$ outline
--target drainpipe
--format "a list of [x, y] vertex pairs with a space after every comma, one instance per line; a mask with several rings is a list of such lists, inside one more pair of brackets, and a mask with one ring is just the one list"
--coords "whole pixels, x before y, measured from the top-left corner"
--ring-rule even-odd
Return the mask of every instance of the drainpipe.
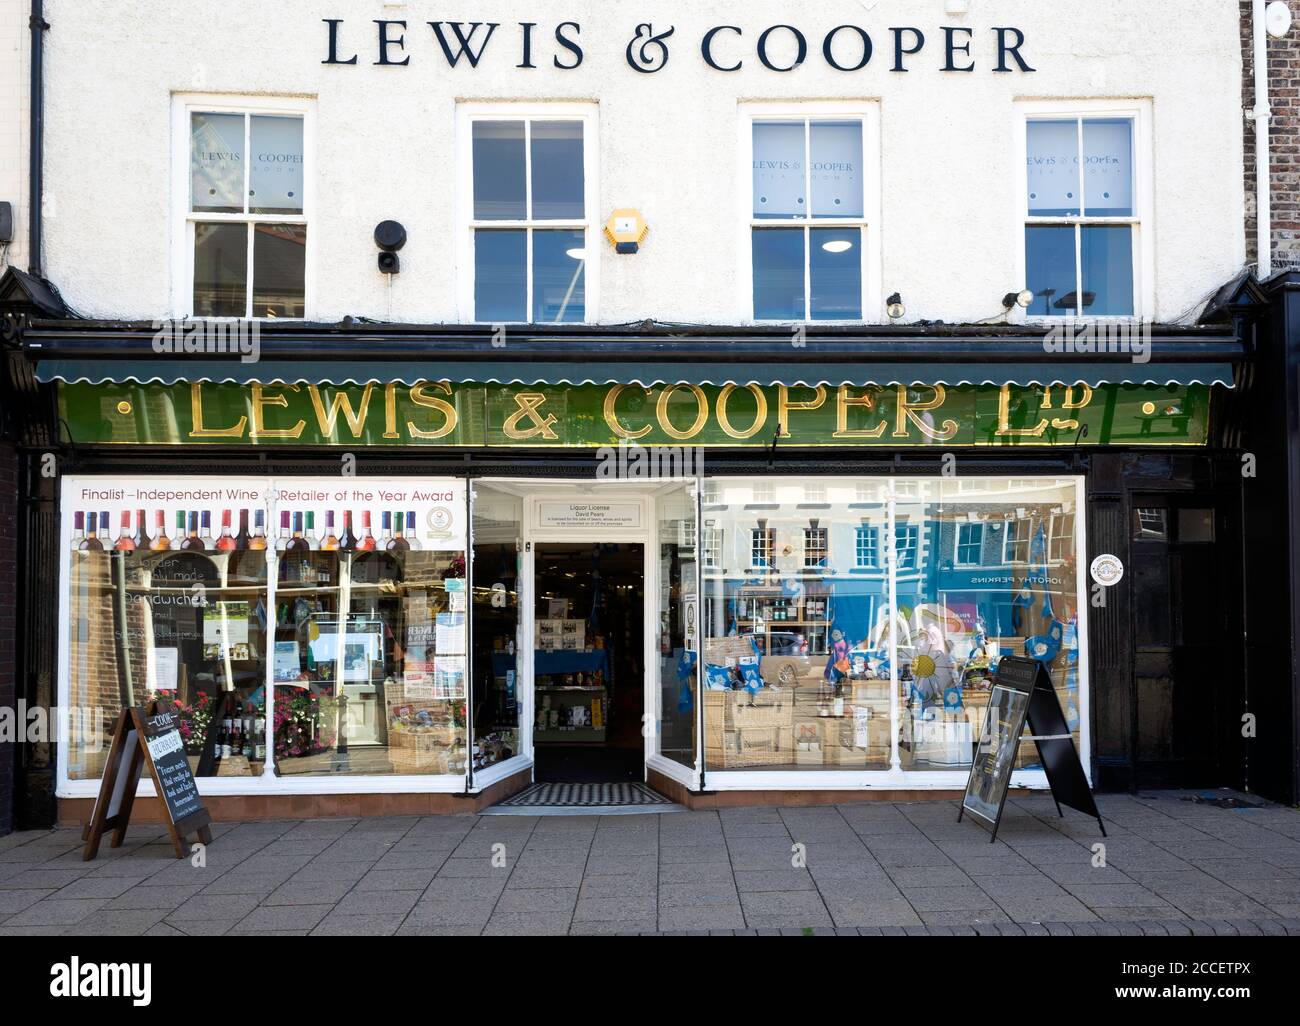
[[1257, 238], [1258, 278], [1263, 281], [1272, 275], [1271, 242], [1271, 170], [1269, 124], [1271, 117], [1268, 82], [1267, 39], [1265, 23], [1265, 0], [1252, 0], [1253, 56], [1255, 105], [1248, 117], [1254, 121], [1256, 136]]
[[31, 34], [29, 109], [30, 113], [29, 216], [29, 238], [28, 271], [38, 277], [42, 277], [42, 178], [43, 156], [43, 34], [50, 26], [43, 18], [43, 0], [32, 0], [29, 24]]

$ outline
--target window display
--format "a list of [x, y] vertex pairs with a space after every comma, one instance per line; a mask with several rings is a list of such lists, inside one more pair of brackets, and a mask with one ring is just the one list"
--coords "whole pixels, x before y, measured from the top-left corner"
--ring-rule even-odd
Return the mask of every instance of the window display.
[[[156, 698], [174, 706], [195, 776], [463, 774], [468, 756], [465, 737], [467, 660], [464, 484], [457, 481], [370, 481], [346, 484], [336, 479], [113, 479], [81, 478], [65, 481], [66, 523], [70, 590], [67, 668], [70, 732], [68, 778], [95, 779], [102, 773], [107, 732], [118, 708]], [[267, 522], [281, 524], [274, 544], [267, 536]]]
[[[750, 481], [719, 479], [703, 509], [704, 529], [717, 546], [716, 564], [705, 569], [703, 670], [706, 766], [714, 771], [800, 768], [925, 771], [967, 770], [997, 663], [1004, 654], [1027, 655], [1047, 665], [1077, 744], [1082, 705], [1079, 657], [1082, 625], [1078, 589], [1077, 481], [1073, 479], [1010, 480], [977, 478], [883, 481], [873, 485], [828, 478], [825, 503], [806, 504], [804, 482], [780, 478], [767, 480], [774, 501], [756, 502]], [[1032, 741], [1021, 747], [1017, 768], [1033, 768], [1038, 760]], [[892, 552], [880, 553], [880, 540], [893, 536]]]

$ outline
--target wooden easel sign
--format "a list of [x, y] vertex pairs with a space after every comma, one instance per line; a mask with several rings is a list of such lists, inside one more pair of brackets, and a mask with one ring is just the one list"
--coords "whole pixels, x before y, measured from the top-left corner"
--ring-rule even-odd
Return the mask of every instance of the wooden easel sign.
[[105, 831], [112, 831], [111, 847], [118, 848], [124, 839], [142, 769], [147, 765], [157, 795], [163, 803], [167, 824], [177, 858], [184, 858], [188, 853], [184, 842], [185, 836], [194, 833], [204, 845], [211, 843], [210, 816], [203, 804], [187, 759], [175, 715], [151, 701], [144, 709], [129, 707], [119, 713], [113, 729], [108, 759], [91, 819], [83, 832], [84, 860], [94, 859]]
[[[1030, 658], [1005, 656], [1000, 660], [958, 818], [959, 823], [966, 812], [992, 827], [991, 841], [995, 841], [1021, 739], [1034, 741], [1060, 816], [1063, 804], [1097, 819], [1102, 836], [1107, 835], [1047, 669], [1039, 662]], [[1032, 734], [1022, 737], [1026, 723]]]

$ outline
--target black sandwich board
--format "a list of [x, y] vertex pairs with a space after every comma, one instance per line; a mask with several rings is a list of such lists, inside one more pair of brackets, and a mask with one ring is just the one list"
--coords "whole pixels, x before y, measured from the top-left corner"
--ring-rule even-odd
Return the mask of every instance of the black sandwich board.
[[108, 829], [113, 831], [110, 847], [119, 847], [124, 839], [142, 769], [147, 765], [157, 795], [163, 804], [165, 819], [177, 858], [186, 857], [185, 837], [194, 832], [204, 844], [211, 843], [210, 817], [199, 796], [174, 714], [155, 701], [143, 708], [129, 707], [119, 713], [113, 729], [108, 757], [92, 816], [82, 834], [86, 845], [82, 859], [89, 860], [96, 856], [102, 836]]
[[[995, 841], [1013, 769], [1021, 740], [1034, 740], [1060, 816], [1063, 804], [1097, 819], [1103, 838], [1105, 829], [1047, 669], [1043, 664], [1030, 658], [1006, 656], [999, 661], [981, 733], [973, 754], [972, 764], [958, 818], [959, 823], [966, 812], [992, 826], [990, 841]], [[1031, 734], [1022, 737], [1026, 722]]]

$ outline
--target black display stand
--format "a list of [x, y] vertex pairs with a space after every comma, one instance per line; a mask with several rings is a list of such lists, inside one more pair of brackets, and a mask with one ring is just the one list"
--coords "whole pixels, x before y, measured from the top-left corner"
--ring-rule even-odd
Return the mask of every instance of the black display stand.
[[[957, 822], [968, 812], [991, 826], [990, 843], [996, 840], [1016, 754], [1022, 740], [1034, 740], [1058, 811], [1063, 818], [1062, 804], [1097, 819], [1102, 836], [1106, 836], [1105, 829], [1046, 666], [1030, 658], [1007, 656], [1000, 660], [984, 725], [973, 754], [972, 763]], [[1022, 733], [1027, 722], [1031, 732], [1027, 739]]]

